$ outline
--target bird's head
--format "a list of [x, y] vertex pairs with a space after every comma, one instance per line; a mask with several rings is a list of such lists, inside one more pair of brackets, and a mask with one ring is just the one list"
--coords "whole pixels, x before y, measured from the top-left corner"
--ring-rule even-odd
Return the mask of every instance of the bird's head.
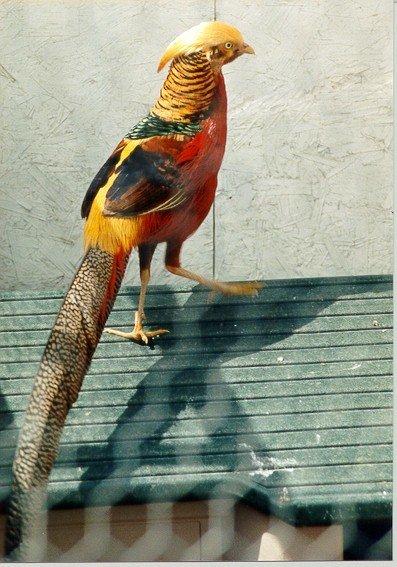
[[214, 69], [220, 69], [223, 65], [232, 61], [242, 54], [254, 54], [253, 48], [245, 42], [241, 33], [234, 27], [226, 23], [217, 21], [204, 22], [186, 31], [180, 35], [168, 46], [159, 63], [158, 72], [170, 61], [180, 56], [202, 51], [206, 55], [211, 64]]

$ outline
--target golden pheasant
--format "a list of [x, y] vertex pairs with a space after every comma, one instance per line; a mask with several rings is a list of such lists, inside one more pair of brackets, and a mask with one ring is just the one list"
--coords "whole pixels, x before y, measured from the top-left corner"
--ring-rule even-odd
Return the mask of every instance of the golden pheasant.
[[143, 329], [144, 304], [152, 257], [158, 243], [166, 242], [165, 266], [172, 273], [198, 282], [213, 290], [228, 294], [255, 294], [259, 286], [253, 283], [226, 283], [207, 279], [180, 266], [180, 255], [184, 241], [195, 232], [207, 215], [214, 200], [218, 173], [225, 150], [227, 123], [227, 103], [222, 67], [243, 54], [255, 53], [236, 28], [221, 22], [201, 23], [179, 36], [169, 45], [159, 63], [159, 71], [171, 61], [170, 68], [159, 97], [147, 116], [126, 134], [91, 183], [82, 205], [82, 216], [86, 219], [84, 231], [86, 253], [66, 296], [51, 333], [41, 361], [20, 435], [13, 467], [13, 485], [8, 512], [6, 532], [6, 556], [15, 560], [33, 560], [31, 549], [39, 532], [37, 514], [43, 509], [47, 481], [57, 453], [61, 433], [68, 411], [76, 399], [117, 293], [132, 249], [138, 248], [141, 280], [141, 291], [133, 330], [129, 333], [107, 329], [111, 333], [143, 343], [168, 331], [162, 329], [147, 331]]

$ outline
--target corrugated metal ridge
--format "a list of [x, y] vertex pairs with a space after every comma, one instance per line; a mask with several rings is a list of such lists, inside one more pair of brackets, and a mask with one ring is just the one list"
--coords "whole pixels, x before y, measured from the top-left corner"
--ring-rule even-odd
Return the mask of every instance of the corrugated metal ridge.
[[[389, 283], [393, 283], [393, 276], [389, 274], [349, 276], [327, 277], [299, 278], [284, 279], [262, 280], [267, 287], [281, 287], [281, 288], [298, 286], [303, 287], [307, 287], [320, 286], [329, 284], [334, 285], [342, 285], [346, 284], [351, 285], [362, 284]], [[59, 290], [45, 291], [22, 290], [16, 291], [0, 290], [0, 300], [23, 300], [33, 298], [51, 298], [56, 297], [63, 298], [67, 288], [63, 288]], [[183, 293], [190, 292], [194, 289], [203, 291], [202, 286], [194, 286], [181, 280], [177, 283], [164, 285], [150, 285], [150, 290], [155, 293]], [[139, 296], [139, 286], [123, 286], [120, 291], [119, 295], [128, 295], [132, 293]]]

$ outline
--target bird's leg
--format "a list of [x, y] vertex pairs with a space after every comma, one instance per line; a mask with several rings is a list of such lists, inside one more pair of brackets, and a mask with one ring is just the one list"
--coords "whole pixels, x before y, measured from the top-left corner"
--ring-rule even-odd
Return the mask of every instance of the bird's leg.
[[219, 292], [225, 295], [248, 295], [252, 296], [257, 295], [258, 291], [262, 288], [262, 284], [255, 282], [234, 282], [230, 283], [207, 279], [200, 275], [194, 273], [185, 269], [180, 266], [180, 255], [182, 244], [180, 243], [167, 243], [166, 259], [165, 261], [167, 270], [174, 274], [197, 282], [207, 287], [215, 292]]
[[150, 266], [153, 254], [155, 249], [155, 245], [143, 245], [139, 247], [140, 274], [141, 286], [138, 304], [138, 308], [135, 314], [135, 321], [133, 330], [128, 333], [114, 329], [106, 328], [105, 332], [141, 343], [148, 344], [150, 339], [169, 332], [165, 329], [158, 329], [154, 331], [145, 331], [143, 328], [143, 321], [145, 318], [144, 307], [147, 288], [150, 278]]

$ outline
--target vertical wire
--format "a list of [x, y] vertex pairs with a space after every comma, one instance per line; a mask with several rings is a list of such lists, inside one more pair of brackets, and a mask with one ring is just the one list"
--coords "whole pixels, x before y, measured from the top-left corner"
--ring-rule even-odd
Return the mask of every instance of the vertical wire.
[[[212, 214], [212, 222], [213, 242], [212, 265], [212, 276], [214, 280], [216, 276], [216, 192], [213, 203]], [[213, 0], [213, 20], [216, 21], [217, 19], [217, 0]]]

